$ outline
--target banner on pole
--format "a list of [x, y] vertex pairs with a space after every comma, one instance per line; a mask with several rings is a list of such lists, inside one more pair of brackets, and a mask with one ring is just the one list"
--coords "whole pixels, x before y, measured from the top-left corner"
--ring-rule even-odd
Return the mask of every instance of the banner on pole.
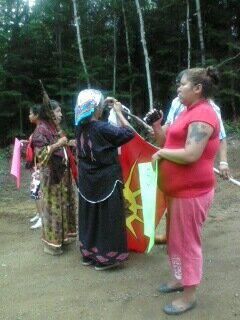
[[20, 188], [21, 172], [21, 144], [20, 142], [16, 137], [15, 140], [13, 152], [11, 167], [11, 174], [16, 177], [16, 182], [17, 188]]
[[[145, 196], [141, 189], [138, 166], [137, 164], [148, 163], [147, 167], [149, 168], [149, 164], [152, 156], [158, 149], [143, 139], [140, 135], [136, 134], [134, 138], [128, 143], [121, 147], [121, 153], [119, 156], [123, 174], [124, 186], [123, 192], [124, 196], [127, 215], [126, 220], [128, 244], [128, 249], [137, 252], [148, 252], [153, 244], [153, 232], [158, 224], [165, 210], [165, 203], [163, 194], [157, 187], [156, 196], [154, 220], [153, 222], [153, 215], [148, 219], [144, 213], [146, 205], [144, 200]], [[151, 177], [149, 180], [155, 183], [156, 174], [155, 178]], [[151, 221], [153, 227], [150, 227], [149, 220]], [[145, 221], [147, 224], [145, 227]], [[144, 233], [148, 230], [146, 234]]]
[[151, 250], [154, 244], [155, 234], [155, 223], [156, 207], [157, 185], [157, 179], [158, 175], [157, 166], [154, 172], [151, 161], [146, 163], [139, 163], [138, 166], [140, 186], [142, 203], [142, 209], [144, 225], [144, 235], [149, 237], [149, 242], [147, 252]]

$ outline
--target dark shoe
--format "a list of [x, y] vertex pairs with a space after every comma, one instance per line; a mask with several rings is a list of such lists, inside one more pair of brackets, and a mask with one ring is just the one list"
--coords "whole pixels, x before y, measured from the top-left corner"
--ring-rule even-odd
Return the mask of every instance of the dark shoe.
[[82, 265], [87, 266], [91, 265], [95, 262], [93, 260], [87, 257], [83, 257], [82, 260]]
[[190, 303], [184, 308], [177, 307], [172, 305], [173, 304], [166, 305], [163, 309], [164, 312], [169, 315], [180, 315], [186, 312], [195, 308], [197, 304], [195, 300], [194, 302]]
[[182, 287], [170, 287], [166, 284], [162, 284], [157, 290], [161, 293], [169, 293], [176, 292], [180, 292], [184, 290], [184, 287], [180, 286]]
[[120, 263], [118, 262], [116, 262], [112, 264], [103, 264], [97, 263], [95, 266], [95, 270], [98, 271], [106, 270], [114, 268], [118, 266], [119, 266]]

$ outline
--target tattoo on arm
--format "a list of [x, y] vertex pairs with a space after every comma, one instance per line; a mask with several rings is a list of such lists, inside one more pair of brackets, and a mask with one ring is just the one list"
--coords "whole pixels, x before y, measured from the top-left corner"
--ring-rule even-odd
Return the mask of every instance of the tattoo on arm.
[[187, 145], [191, 144], [191, 140], [192, 140], [197, 143], [201, 142], [208, 134], [206, 130], [207, 128], [207, 126], [203, 124], [192, 124], [190, 133], [186, 142]]

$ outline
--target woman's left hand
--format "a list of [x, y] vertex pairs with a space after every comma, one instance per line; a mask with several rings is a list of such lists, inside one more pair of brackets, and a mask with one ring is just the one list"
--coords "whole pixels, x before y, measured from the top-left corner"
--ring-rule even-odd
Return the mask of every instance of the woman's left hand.
[[231, 177], [229, 167], [227, 162], [221, 161], [220, 160], [219, 168], [219, 172], [220, 176], [224, 179], [229, 179]]
[[76, 147], [77, 145], [76, 139], [73, 139], [68, 141], [68, 146], [72, 147]]
[[22, 146], [25, 144], [28, 144], [29, 142], [29, 140], [25, 140], [24, 139], [20, 140], [21, 147]]
[[60, 137], [62, 138], [58, 139], [57, 144], [59, 147], [66, 146], [68, 142], [68, 141], [67, 137], [63, 136], [65, 137]]
[[59, 148], [67, 145], [68, 141], [67, 137], [64, 136], [64, 137], [59, 138], [57, 142], [54, 144], [48, 146], [48, 153], [50, 154], [54, 152], [55, 150]]

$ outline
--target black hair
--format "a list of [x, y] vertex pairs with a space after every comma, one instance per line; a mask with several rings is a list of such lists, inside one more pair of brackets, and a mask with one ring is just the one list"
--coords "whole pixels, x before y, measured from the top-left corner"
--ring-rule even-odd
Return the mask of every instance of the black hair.
[[39, 115], [41, 111], [42, 106], [39, 104], [38, 104], [31, 106], [30, 109], [34, 115]]
[[51, 123], [53, 122], [53, 117], [52, 113], [56, 108], [60, 107], [60, 104], [55, 100], [50, 100], [49, 102], [49, 106], [44, 105], [46, 104], [41, 104], [41, 107], [39, 113], [39, 118], [40, 120], [44, 120]]
[[61, 107], [59, 102], [55, 100], [50, 100], [50, 106], [52, 110], [54, 110], [59, 107]]
[[180, 82], [182, 77], [186, 72], [188, 69], [183, 69], [185, 70], [180, 71], [176, 77], [176, 79], [175, 80], [177, 85], [180, 85]]
[[214, 67], [210, 66], [211, 67], [203, 68], [194, 68], [186, 70], [183, 75], [186, 75], [188, 80], [194, 85], [202, 84], [202, 96], [205, 98], [211, 98], [213, 95], [219, 83], [219, 76], [218, 72]]

